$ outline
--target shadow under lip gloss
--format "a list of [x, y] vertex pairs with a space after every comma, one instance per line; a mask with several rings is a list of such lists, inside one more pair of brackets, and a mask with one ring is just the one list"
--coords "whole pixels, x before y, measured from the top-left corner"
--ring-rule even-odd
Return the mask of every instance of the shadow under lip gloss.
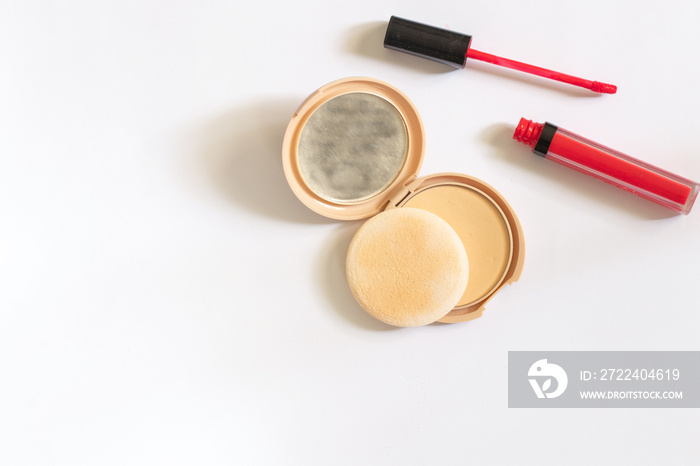
[[700, 184], [674, 174], [584, 138], [547, 122], [543, 124], [521, 118], [512, 138], [533, 148], [533, 152], [548, 159], [616, 186], [624, 190], [686, 215], [690, 212], [700, 189]]

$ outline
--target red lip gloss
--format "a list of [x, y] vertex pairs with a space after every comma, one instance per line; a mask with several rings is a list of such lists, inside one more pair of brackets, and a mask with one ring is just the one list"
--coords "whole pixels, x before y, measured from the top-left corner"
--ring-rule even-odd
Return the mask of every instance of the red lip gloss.
[[624, 190], [686, 215], [690, 212], [700, 189], [700, 184], [674, 174], [584, 138], [547, 122], [543, 124], [521, 118], [512, 138], [533, 148], [533, 152], [548, 159], [616, 186]]
[[614, 94], [618, 90], [615, 85], [584, 79], [479, 51], [471, 48], [471, 36], [452, 31], [439, 28], [392, 16], [388, 24], [384, 41], [384, 47], [437, 61], [458, 68], [464, 68], [468, 59], [478, 60], [558, 81], [585, 88], [597, 93]]

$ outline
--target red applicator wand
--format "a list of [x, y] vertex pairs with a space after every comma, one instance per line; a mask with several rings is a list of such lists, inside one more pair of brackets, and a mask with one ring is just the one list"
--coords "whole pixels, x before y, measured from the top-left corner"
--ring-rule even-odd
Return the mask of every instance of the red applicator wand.
[[388, 25], [384, 41], [384, 47], [437, 61], [458, 68], [464, 68], [468, 58], [482, 61], [585, 88], [597, 93], [614, 94], [618, 90], [615, 85], [584, 79], [558, 72], [493, 55], [470, 48], [471, 36], [423, 24], [392, 16]]

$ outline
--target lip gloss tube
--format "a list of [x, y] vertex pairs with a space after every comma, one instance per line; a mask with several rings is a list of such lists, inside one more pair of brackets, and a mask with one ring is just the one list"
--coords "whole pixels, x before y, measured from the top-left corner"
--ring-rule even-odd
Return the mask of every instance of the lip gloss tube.
[[700, 184], [669, 172], [584, 138], [547, 122], [543, 124], [521, 118], [512, 138], [531, 147], [534, 153], [580, 172], [601, 180], [687, 216], [691, 209], [700, 190]]

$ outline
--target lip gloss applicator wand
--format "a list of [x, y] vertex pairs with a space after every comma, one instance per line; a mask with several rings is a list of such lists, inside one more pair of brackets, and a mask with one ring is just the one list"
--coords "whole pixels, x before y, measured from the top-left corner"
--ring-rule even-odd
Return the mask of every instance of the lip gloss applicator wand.
[[548, 159], [606, 182], [675, 211], [687, 215], [691, 210], [700, 189], [700, 184], [669, 172], [594, 142], [547, 122], [543, 124], [521, 118], [513, 136], [514, 139], [533, 148], [533, 152]]
[[440, 62], [458, 68], [464, 68], [468, 59], [478, 60], [581, 87], [598, 93], [615, 94], [618, 88], [614, 85], [585, 79], [486, 53], [471, 48], [471, 36], [423, 24], [392, 16], [387, 27], [384, 43], [385, 47]]

